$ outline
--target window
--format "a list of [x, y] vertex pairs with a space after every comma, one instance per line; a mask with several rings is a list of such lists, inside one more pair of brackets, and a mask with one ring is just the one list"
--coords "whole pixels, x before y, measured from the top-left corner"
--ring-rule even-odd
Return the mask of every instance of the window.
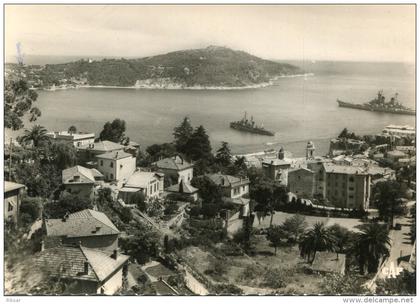
[[110, 177], [110, 179], [113, 180], [114, 178], [114, 176], [111, 172]]
[[349, 179], [350, 182], [354, 182], [354, 177], [351, 176]]
[[151, 184], [150, 189], [150, 194], [154, 193], [153, 192], [153, 186]]
[[8, 212], [14, 211], [12, 210], [14, 209], [13, 206], [9, 201], [8, 203]]
[[100, 161], [100, 166], [103, 166], [103, 160]]
[[123, 164], [120, 164], [120, 169], [124, 168], [123, 167]]
[[110, 162], [110, 167], [113, 168], [113, 162]]
[[355, 196], [351, 195], [350, 194], [349, 199], [353, 199], [354, 197]]
[[354, 187], [349, 187], [349, 190], [352, 191], [354, 190]]

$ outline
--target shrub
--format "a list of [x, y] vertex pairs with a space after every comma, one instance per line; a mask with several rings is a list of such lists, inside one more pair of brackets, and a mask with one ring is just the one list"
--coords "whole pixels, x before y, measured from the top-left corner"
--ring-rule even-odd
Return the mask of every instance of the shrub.
[[285, 287], [287, 285], [283, 277], [284, 276], [284, 272], [279, 268], [270, 268], [265, 270], [267, 271], [264, 273], [262, 286], [263, 285], [264, 287], [275, 288], [273, 289], [281, 288]]
[[243, 290], [240, 288], [232, 284], [220, 284], [215, 286], [215, 293], [218, 295], [239, 295], [243, 294]]

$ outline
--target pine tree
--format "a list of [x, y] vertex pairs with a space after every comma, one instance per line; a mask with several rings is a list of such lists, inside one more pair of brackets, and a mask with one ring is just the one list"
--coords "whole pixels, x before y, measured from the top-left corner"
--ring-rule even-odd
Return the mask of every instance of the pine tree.
[[232, 164], [232, 158], [231, 151], [227, 142], [223, 141], [221, 146], [217, 152], [216, 157], [216, 162], [220, 165], [226, 168]]
[[175, 139], [175, 143], [176, 149], [179, 153], [181, 153], [185, 154], [187, 150], [187, 144], [193, 133], [193, 128], [190, 122], [188, 117], [185, 117], [184, 119], [179, 126], [175, 127], [174, 130], [173, 135]]
[[212, 148], [210, 142], [209, 137], [206, 132], [206, 131], [202, 125], [198, 126], [194, 132], [191, 136], [187, 143], [188, 150], [186, 151], [186, 155], [194, 161], [201, 160], [209, 160], [213, 157], [211, 153]]

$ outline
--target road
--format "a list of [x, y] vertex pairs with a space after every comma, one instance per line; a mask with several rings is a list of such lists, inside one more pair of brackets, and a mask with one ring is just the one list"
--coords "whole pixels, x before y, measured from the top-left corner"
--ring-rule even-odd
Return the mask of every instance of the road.
[[410, 227], [413, 219], [409, 216], [402, 217], [397, 217], [394, 222], [402, 225], [401, 230], [391, 230], [389, 235], [391, 242], [390, 255], [383, 266], [383, 270], [378, 273], [378, 279], [385, 279], [393, 276], [399, 273], [400, 269], [398, 266], [400, 258], [410, 256], [412, 249], [413, 245], [411, 244], [410, 233]]

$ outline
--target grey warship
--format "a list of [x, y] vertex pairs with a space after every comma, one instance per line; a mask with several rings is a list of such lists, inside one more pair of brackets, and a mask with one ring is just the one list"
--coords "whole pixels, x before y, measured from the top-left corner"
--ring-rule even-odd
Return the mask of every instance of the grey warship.
[[270, 136], [274, 136], [274, 133], [270, 131], [265, 129], [261, 123], [261, 126], [257, 126], [252, 116], [250, 120], [247, 119], [247, 114], [245, 111], [244, 117], [239, 121], [231, 122], [230, 125], [231, 128], [241, 131], [251, 133], [262, 135]]

